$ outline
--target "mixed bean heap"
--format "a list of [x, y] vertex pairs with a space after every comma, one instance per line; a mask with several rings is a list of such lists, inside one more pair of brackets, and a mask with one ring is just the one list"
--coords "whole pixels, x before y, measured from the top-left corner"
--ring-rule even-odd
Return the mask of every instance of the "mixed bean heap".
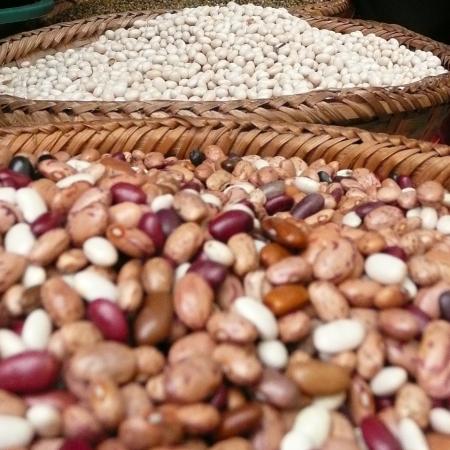
[[429, 51], [411, 50], [394, 39], [386, 40], [373, 34], [364, 35], [360, 30], [345, 34], [313, 27], [304, 19], [293, 16], [285, 9], [230, 3], [226, 6], [202, 6], [164, 14], [148, 20], [137, 20], [128, 28], [108, 30], [93, 42], [80, 48], [73, 48], [43, 56], [33, 62], [25, 60], [16, 65], [0, 68], [0, 93], [33, 99], [129, 101], [146, 101], [156, 99], [202, 101], [267, 98], [308, 92], [315, 89], [336, 89], [358, 87], [403, 85], [446, 72], [439, 58]]
[[0, 153], [0, 450], [253, 450], [448, 450], [450, 446], [450, 193], [434, 180], [415, 186], [407, 175], [395, 174], [382, 182], [367, 169], [347, 170], [321, 159], [309, 165], [299, 158], [225, 155], [218, 145], [192, 151], [187, 160], [138, 150], [104, 155], [90, 148], [74, 158], [62, 150], [55, 154], [13, 155], [4, 148]]

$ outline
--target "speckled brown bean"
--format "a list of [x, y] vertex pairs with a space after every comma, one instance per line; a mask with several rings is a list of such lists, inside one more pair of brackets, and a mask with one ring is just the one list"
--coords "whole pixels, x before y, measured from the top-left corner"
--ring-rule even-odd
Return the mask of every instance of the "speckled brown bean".
[[33, 264], [45, 266], [51, 263], [69, 247], [70, 241], [70, 237], [66, 230], [62, 228], [57, 228], [48, 231], [39, 237], [36, 241], [28, 257]]
[[68, 176], [73, 175], [76, 173], [75, 169], [61, 161], [54, 159], [47, 159], [40, 162], [37, 167], [39, 171], [44, 177], [56, 182], [57, 181]]
[[98, 450], [127, 450], [127, 448], [117, 439], [108, 439], [104, 441], [95, 449]]
[[226, 377], [233, 383], [239, 385], [248, 386], [252, 385], [258, 381], [262, 374], [262, 366], [255, 353], [251, 348], [246, 348], [241, 346], [230, 344], [220, 344], [215, 348], [213, 355], [214, 360], [219, 363]]
[[292, 380], [296, 382], [302, 392], [312, 396], [325, 395], [332, 395], [346, 390], [350, 384], [350, 378], [347, 370], [335, 364], [317, 361], [310, 361], [302, 363], [290, 364], [288, 368], [287, 374]]
[[63, 279], [59, 277], [54, 277], [46, 281], [41, 287], [40, 293], [42, 303], [45, 309], [49, 314], [53, 322], [59, 326], [82, 319], [85, 313], [84, 302], [75, 290], [65, 283]]
[[132, 279], [117, 282], [118, 294], [117, 305], [124, 311], [134, 312], [139, 309], [142, 303], [143, 299], [143, 291], [142, 284], [138, 280]]
[[216, 408], [206, 403], [194, 403], [194, 404], [178, 407], [176, 413], [177, 417], [181, 424], [188, 433], [192, 435], [204, 435], [213, 432], [219, 424], [221, 419], [220, 415]]
[[212, 355], [216, 345], [212, 338], [205, 331], [201, 331], [188, 334], [174, 342], [169, 351], [168, 360], [170, 364], [174, 364], [184, 359], [193, 357], [197, 355]]
[[62, 214], [67, 214], [71, 209], [79, 197], [84, 193], [88, 191], [92, 186], [88, 183], [83, 181], [79, 181], [65, 188], [57, 190], [53, 196], [50, 201], [50, 211]]
[[139, 280], [142, 269], [142, 264], [141, 260], [137, 259], [131, 259], [125, 263], [121, 268], [118, 274], [117, 283], [131, 279], [135, 280]]
[[376, 231], [385, 228], [390, 228], [399, 221], [404, 218], [403, 212], [399, 208], [392, 206], [387, 205], [385, 206], [381, 206], [373, 210], [367, 214], [364, 218], [364, 224], [368, 230], [372, 231]]
[[286, 284], [284, 285], [275, 287], [265, 294], [263, 301], [276, 316], [281, 316], [297, 310], [307, 303], [309, 299], [308, 292], [301, 284]]
[[231, 437], [247, 434], [258, 427], [262, 418], [262, 409], [257, 403], [247, 403], [241, 407], [227, 412], [223, 415], [221, 423], [217, 433], [219, 439], [225, 439]]
[[24, 417], [27, 409], [27, 406], [23, 400], [18, 396], [10, 392], [4, 390], [0, 390], [0, 414], [3, 415], [13, 416]]
[[164, 374], [164, 386], [169, 400], [182, 403], [190, 403], [201, 402], [213, 394], [222, 382], [222, 376], [219, 365], [210, 358], [206, 356], [197, 355], [191, 358], [179, 361], [166, 367]]
[[300, 256], [289, 256], [271, 265], [266, 272], [267, 279], [273, 284], [300, 283], [309, 281], [312, 274], [312, 267], [305, 259]]
[[363, 278], [361, 279], [350, 279], [345, 281], [339, 285], [339, 289], [344, 295], [352, 306], [364, 308], [372, 306], [376, 295], [382, 287], [381, 285], [367, 278]]
[[349, 306], [346, 299], [332, 283], [323, 281], [312, 282], [308, 287], [308, 289], [310, 300], [316, 311], [318, 316], [321, 320], [326, 322], [341, 319], [347, 318], [349, 314]]
[[143, 210], [140, 205], [132, 202], [124, 202], [111, 206], [109, 209], [110, 222], [127, 228], [136, 228], [143, 213]]
[[106, 231], [106, 237], [118, 250], [132, 258], [142, 258], [150, 256], [156, 251], [153, 242], [147, 234], [138, 228], [125, 228], [121, 225], [111, 224]]
[[364, 255], [368, 255], [382, 251], [386, 246], [386, 242], [383, 236], [377, 232], [371, 231], [364, 234], [357, 242], [357, 246], [359, 251]]
[[375, 414], [375, 403], [373, 395], [367, 382], [357, 375], [353, 377], [350, 387], [350, 409], [352, 418], [355, 423], [359, 425], [364, 418]]
[[355, 436], [352, 423], [350, 421], [345, 415], [339, 412], [335, 411], [330, 411], [331, 421], [331, 426], [330, 430], [329, 437], [333, 438], [337, 438], [349, 440], [354, 440]]
[[385, 334], [395, 339], [402, 341], [410, 341], [419, 334], [420, 330], [419, 323], [413, 314], [408, 311], [398, 308], [391, 308], [381, 311], [379, 314], [379, 329]]
[[286, 315], [282, 317], [278, 320], [278, 325], [280, 337], [281, 340], [286, 343], [297, 342], [307, 336], [310, 332], [312, 327], [311, 318], [305, 312], [301, 311], [297, 311]]
[[162, 431], [160, 425], [150, 423], [146, 418], [136, 417], [132, 417], [123, 421], [119, 426], [118, 435], [121, 442], [130, 450], [147, 450], [160, 444], [162, 439]]
[[268, 405], [262, 404], [262, 417], [260, 425], [255, 433], [253, 434], [251, 439], [254, 450], [275, 450], [279, 449], [283, 437], [287, 432], [282, 416], [280, 412]]
[[408, 267], [408, 272], [410, 277], [417, 285], [422, 286], [429, 286], [439, 281], [441, 277], [440, 269], [438, 264], [434, 261], [430, 260], [424, 255], [414, 255], [407, 261]]
[[176, 228], [169, 236], [164, 247], [164, 254], [179, 264], [190, 260], [197, 252], [199, 250], [204, 238], [203, 232], [199, 225], [189, 222], [190, 223], [185, 223]]
[[0, 251], [0, 293], [4, 292], [20, 279], [24, 272], [26, 267], [26, 259], [22, 256], [13, 253], [2, 251]]
[[200, 329], [204, 327], [212, 311], [214, 297], [214, 293], [208, 283], [198, 274], [191, 272], [182, 277], [175, 285], [174, 294], [174, 309], [179, 319], [187, 326], [192, 329]]
[[232, 312], [225, 312], [217, 311], [212, 314], [207, 323], [207, 328], [208, 332], [215, 340], [220, 341], [231, 342], [243, 344], [248, 344], [255, 341], [259, 334], [255, 326], [245, 318]]
[[429, 396], [437, 398], [447, 398], [450, 394], [450, 363], [448, 356], [450, 349], [450, 323], [440, 320], [431, 322], [425, 329], [422, 338], [418, 355], [417, 378], [419, 384]]
[[397, 365], [407, 370], [410, 375], [415, 376], [418, 368], [417, 364], [419, 356], [419, 344], [415, 341], [403, 343], [393, 339], [385, 339], [387, 361], [392, 365]]
[[404, 290], [401, 286], [395, 285], [389, 286], [383, 286], [376, 294], [374, 298], [374, 304], [377, 308], [382, 309], [386, 309], [399, 307], [404, 305], [408, 300], [408, 299]]
[[228, 246], [235, 258], [233, 269], [238, 276], [243, 276], [249, 272], [258, 268], [258, 263], [259, 257], [252, 237], [245, 233], [239, 233], [232, 236], [228, 241]]
[[109, 216], [106, 206], [100, 203], [95, 203], [77, 212], [68, 215], [67, 229], [71, 238], [75, 245], [80, 245], [90, 237], [103, 235], [107, 227]]
[[19, 210], [15, 206], [5, 202], [0, 201], [0, 236], [4, 234], [16, 223], [20, 220], [20, 214]]
[[81, 270], [88, 265], [88, 261], [83, 251], [80, 249], [73, 248], [66, 251], [61, 254], [58, 258], [56, 262], [56, 268], [61, 272], [65, 274], [69, 273], [73, 273]]
[[100, 423], [93, 413], [83, 406], [78, 404], [76, 405], [71, 405], [62, 411], [64, 435], [67, 438], [79, 438], [87, 440], [89, 442], [97, 442], [105, 437], [102, 425]]
[[222, 309], [227, 310], [229, 309], [236, 298], [240, 296], [244, 295], [244, 289], [242, 283], [240, 279], [234, 275], [228, 274], [222, 284], [219, 288], [217, 292], [216, 299], [217, 303]]
[[135, 377], [137, 381], [144, 382], [150, 377], [154, 376], [162, 372], [165, 362], [165, 358], [163, 354], [156, 348], [151, 346], [139, 346], [134, 349], [136, 359], [136, 363], [137, 373]]
[[172, 265], [165, 259], [161, 257], [156, 257], [147, 261], [143, 267], [141, 275], [141, 278], [144, 289], [149, 294], [153, 292], [168, 292], [172, 290], [174, 271]]
[[108, 429], [113, 429], [117, 427], [119, 423], [123, 420], [125, 412], [124, 408], [124, 404], [117, 384], [107, 377], [98, 377], [90, 383], [87, 394], [88, 401], [91, 408], [98, 420]]
[[263, 248], [260, 253], [260, 261], [263, 266], [268, 267], [281, 261], [286, 257], [290, 256], [290, 252], [280, 245], [276, 243], [271, 242], [271, 243], [266, 244]]
[[153, 408], [153, 406], [144, 388], [141, 384], [137, 383], [129, 383], [124, 386], [120, 389], [121, 397], [123, 402], [124, 408], [124, 413], [125, 417], [136, 417], [136, 416], [144, 418], [148, 417]]
[[[237, 437], [228, 439], [222, 440], [211, 447], [210, 446], [210, 450], [254, 450], [250, 442], [243, 438]], [[440, 450], [442, 449], [437, 449]]]
[[422, 428], [428, 427], [429, 415], [432, 405], [431, 401], [425, 392], [420, 386], [411, 383], [407, 383], [400, 388], [396, 395], [395, 402], [395, 410], [399, 418], [408, 417], [412, 419]]
[[417, 198], [422, 205], [432, 205], [441, 202], [443, 198], [445, 192], [443, 186], [439, 183], [435, 181], [426, 181], [419, 185], [416, 190], [417, 194]]
[[155, 292], [148, 296], [136, 319], [134, 328], [135, 338], [139, 344], [154, 345], [166, 339], [169, 335], [173, 318], [173, 310], [172, 295], [164, 292], [158, 293]]
[[385, 346], [383, 338], [379, 332], [375, 330], [370, 330], [357, 351], [357, 371], [360, 376], [367, 380], [371, 379], [375, 374], [379, 372], [383, 366], [385, 358]]
[[174, 196], [173, 207], [182, 219], [187, 222], [196, 222], [200, 221], [207, 216], [208, 211], [206, 205], [202, 200], [199, 195], [184, 191], [180, 191]]

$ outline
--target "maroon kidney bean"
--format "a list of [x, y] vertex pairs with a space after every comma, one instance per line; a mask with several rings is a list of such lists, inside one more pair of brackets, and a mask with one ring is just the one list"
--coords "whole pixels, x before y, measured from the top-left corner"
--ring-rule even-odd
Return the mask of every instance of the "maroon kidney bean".
[[409, 312], [413, 314], [417, 321], [419, 325], [421, 332], [423, 332], [423, 331], [429, 322], [430, 321], [430, 317], [423, 311], [418, 307], [415, 305], [411, 304], [406, 307], [406, 308]]
[[116, 152], [111, 155], [112, 158], [117, 159], [122, 161], [126, 161], [126, 158], [123, 152]]
[[161, 226], [163, 232], [166, 237], [171, 234], [173, 230], [179, 226], [182, 222], [181, 218], [178, 215], [174, 209], [170, 208], [166, 209], [162, 209], [155, 213], [159, 219]]
[[220, 286], [224, 280], [227, 274], [227, 268], [221, 264], [211, 261], [196, 260], [189, 268], [188, 272], [195, 272], [202, 276], [210, 285], [214, 289]]
[[31, 225], [31, 230], [36, 237], [41, 235], [52, 229], [57, 228], [63, 224], [64, 220], [63, 216], [57, 212], [50, 211], [43, 214], [36, 219]]
[[89, 320], [93, 322], [107, 340], [110, 340], [122, 342], [127, 342], [129, 333], [128, 324], [125, 316], [121, 309], [114, 303], [108, 300], [102, 299], [98, 299], [89, 303], [87, 311], [87, 316]]
[[450, 321], [450, 291], [445, 291], [440, 295], [439, 300], [439, 304], [441, 316], [444, 320]]
[[144, 191], [139, 187], [129, 183], [124, 182], [120, 182], [113, 185], [110, 190], [112, 194], [113, 203], [130, 202], [141, 204], [146, 203], [146, 195]]
[[143, 214], [138, 224], [138, 228], [145, 232], [152, 240], [154, 244], [157, 251], [161, 250], [163, 248], [165, 241], [165, 236], [158, 215], [152, 212], [147, 213]]
[[9, 327], [10, 329], [19, 335], [21, 335], [24, 323], [24, 320], [16, 320], [12, 321]]
[[77, 438], [68, 438], [70, 439], [66, 439], [60, 449], [61, 450], [94, 450], [94, 449], [88, 442], [83, 439]]
[[369, 449], [370, 450], [402, 450], [401, 446], [397, 440], [383, 422], [376, 417], [370, 416], [362, 420], [361, 425], [360, 425], [364, 440]]
[[323, 196], [317, 193], [311, 193], [305, 197], [292, 208], [291, 212], [292, 216], [298, 219], [304, 219], [320, 211], [324, 206], [324, 200]]
[[375, 399], [376, 407], [377, 411], [381, 410], [385, 408], [393, 406], [394, 401], [393, 397], [389, 396], [376, 396]]
[[247, 199], [243, 199], [238, 202], [238, 203], [242, 204], [246, 206], [252, 210], [254, 213], [255, 209], [254, 204]]
[[0, 184], [4, 187], [13, 187], [17, 189], [27, 186], [31, 181], [29, 177], [21, 173], [13, 171], [9, 169], [2, 169], [0, 172]]
[[446, 408], [448, 404], [448, 399], [441, 399], [430, 397], [431, 402], [432, 404], [432, 408]]
[[253, 217], [249, 214], [243, 211], [237, 210], [230, 210], [218, 215], [209, 222], [209, 233], [216, 239], [225, 242], [232, 236], [238, 233], [251, 231], [253, 227]]
[[192, 189], [198, 192], [200, 192], [203, 188], [203, 187], [199, 181], [195, 181], [193, 180], [188, 182], [187, 182], [182, 185], [181, 189]]
[[395, 246], [388, 246], [390, 247], [385, 247], [382, 252], [398, 258], [402, 260], [402, 261], [406, 261], [407, 260], [407, 256], [405, 252], [401, 247]]
[[55, 382], [59, 374], [59, 363], [54, 356], [45, 351], [27, 351], [5, 359], [0, 362], [0, 389], [2, 389], [17, 393], [29, 394], [48, 390], [51, 385]]
[[354, 208], [354, 212], [361, 218], [363, 218], [369, 213], [375, 209], [381, 206], [382, 206], [386, 205], [382, 202], [378, 201], [373, 201], [375, 202], [367, 202], [360, 205]]
[[225, 385], [221, 385], [216, 392], [212, 397], [210, 401], [210, 404], [220, 410], [222, 410], [226, 407], [228, 399], [228, 390], [226, 386]]
[[53, 390], [41, 394], [33, 395], [29, 395], [24, 397], [24, 401], [26, 402], [27, 406], [31, 406], [40, 404], [44, 404], [52, 406], [62, 411], [69, 405], [74, 404], [78, 402], [77, 398], [71, 393], [65, 390]]
[[292, 208], [294, 201], [292, 197], [283, 194], [278, 196], [273, 197], [266, 202], [265, 207], [266, 210], [269, 215], [272, 215], [278, 212], [290, 210]]
[[270, 199], [278, 196], [284, 194], [285, 190], [285, 182], [281, 180], [277, 180], [266, 184], [260, 187], [260, 188], [264, 193], [265, 195], [267, 200], [271, 200]]
[[396, 179], [397, 184], [398, 184], [401, 189], [409, 188], [414, 186], [412, 180], [409, 176], [401, 175], [399, 175]]

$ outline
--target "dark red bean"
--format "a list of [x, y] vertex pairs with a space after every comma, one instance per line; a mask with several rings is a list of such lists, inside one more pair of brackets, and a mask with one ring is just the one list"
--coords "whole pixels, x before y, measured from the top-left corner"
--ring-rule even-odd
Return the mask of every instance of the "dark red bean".
[[439, 304], [441, 315], [442, 318], [448, 321], [450, 321], [450, 291], [445, 291], [440, 295], [439, 300]]
[[52, 229], [57, 228], [63, 224], [64, 220], [63, 216], [59, 212], [50, 211], [43, 214], [36, 219], [31, 225], [31, 230], [36, 237], [41, 235]]
[[355, 180], [355, 178], [351, 176], [337, 175], [333, 177], [332, 181], [338, 183], [342, 181], [343, 180]]
[[187, 182], [183, 185], [182, 185], [181, 189], [192, 189], [198, 192], [200, 192], [201, 191], [203, 187], [200, 183], [201, 182], [192, 180], [188, 182]]
[[59, 374], [59, 363], [54, 356], [45, 351], [27, 351], [5, 359], [0, 362], [0, 388], [9, 391], [17, 393], [29, 394], [48, 390], [56, 380]]
[[70, 439], [66, 439], [60, 449], [61, 450], [94, 450], [94, 449], [88, 442], [83, 439], [77, 438], [68, 438]]
[[220, 264], [213, 261], [207, 261], [197, 260], [190, 266], [188, 272], [193, 272], [197, 273], [203, 277], [208, 283], [212, 288], [216, 288], [220, 286], [224, 280], [227, 274], [227, 268]]
[[284, 211], [288, 211], [292, 208], [294, 201], [292, 197], [283, 194], [278, 196], [273, 197], [266, 202], [265, 207], [266, 210], [269, 215], [272, 215], [278, 212]]
[[149, 212], [142, 215], [138, 225], [138, 228], [145, 232], [152, 240], [154, 244], [157, 251], [161, 250], [163, 248], [165, 240], [165, 236], [161, 225], [160, 220], [157, 214], [152, 212]]
[[205, 262], [210, 261], [210, 260], [207, 255], [202, 249], [195, 257], [192, 264], [194, 264], [198, 262]]
[[174, 209], [169, 208], [167, 209], [162, 209], [156, 212], [156, 214], [159, 219], [161, 226], [163, 232], [166, 237], [172, 233], [182, 222], [181, 218], [178, 215]]
[[210, 404], [215, 407], [219, 410], [223, 410], [227, 406], [228, 396], [228, 390], [226, 386], [225, 385], [221, 385], [213, 396], [210, 401]]
[[397, 183], [401, 189], [409, 188], [414, 186], [414, 185], [411, 178], [408, 176], [403, 175], [399, 175], [396, 180]]
[[337, 204], [339, 203], [342, 198], [343, 194], [344, 194], [343, 189], [339, 186], [335, 186], [330, 192], [330, 193], [335, 200]]
[[146, 203], [146, 194], [141, 188], [130, 183], [122, 182], [114, 184], [111, 188], [113, 203], [130, 202], [141, 204]]
[[305, 197], [292, 208], [291, 213], [294, 218], [299, 219], [304, 219], [320, 211], [324, 206], [324, 200], [323, 196], [317, 193], [311, 193]]
[[126, 161], [126, 158], [123, 152], [117, 152], [115, 153], [111, 154], [112, 158], [117, 159], [121, 161]]
[[430, 318], [425, 312], [415, 305], [411, 304], [407, 306], [407, 310], [414, 315], [414, 316], [419, 324], [420, 329], [423, 333], [423, 331], [431, 319]]
[[68, 391], [64, 390], [54, 390], [41, 394], [25, 396], [24, 399], [28, 407], [29, 406], [44, 404], [52, 406], [62, 411], [67, 407], [78, 402], [78, 400], [73, 394]]
[[7, 169], [2, 169], [0, 172], [0, 184], [4, 187], [13, 187], [17, 189], [22, 187], [26, 187], [31, 181], [30, 177], [24, 174]]
[[251, 231], [253, 227], [253, 217], [249, 214], [243, 211], [237, 210], [230, 210], [218, 215], [209, 222], [209, 231], [212, 237], [221, 241], [226, 242], [232, 236], [238, 233]]
[[108, 300], [102, 299], [98, 299], [89, 303], [87, 313], [88, 319], [93, 322], [107, 340], [110, 340], [122, 342], [127, 342], [129, 333], [128, 324], [125, 316], [121, 309], [114, 303]]
[[363, 435], [364, 441], [369, 449], [370, 450], [402, 450], [401, 446], [397, 440], [383, 422], [376, 417], [372, 416], [364, 418], [361, 424], [361, 430]]
[[381, 206], [382, 206], [386, 205], [382, 202], [378, 201], [373, 201], [375, 202], [368, 202], [361, 204], [358, 206], [354, 208], [354, 212], [361, 218], [363, 218], [369, 213], [375, 209]]
[[46, 153], [40, 155], [37, 160], [37, 164], [38, 164], [43, 161], [48, 160], [54, 160], [55, 158], [52, 154]]
[[13, 331], [19, 335], [21, 335], [24, 323], [24, 320], [15, 320], [10, 324], [9, 328]]
[[238, 202], [238, 203], [242, 204], [246, 206], [252, 210], [252, 211], [256, 211], [255, 210], [254, 204], [247, 199], [243, 199]]
[[377, 411], [393, 406], [394, 401], [393, 397], [389, 396], [384, 396], [378, 397], [378, 395], [375, 399]]
[[447, 406], [447, 400], [445, 399], [441, 399], [430, 397], [431, 402], [432, 404], [432, 408], [446, 408]]
[[403, 261], [407, 261], [407, 255], [404, 250], [400, 247], [396, 246], [388, 246], [390, 247], [385, 247], [382, 252], [390, 255], [400, 259]]
[[266, 184], [260, 187], [260, 188], [264, 193], [266, 197], [267, 200], [285, 193], [285, 182], [281, 180], [277, 180]]

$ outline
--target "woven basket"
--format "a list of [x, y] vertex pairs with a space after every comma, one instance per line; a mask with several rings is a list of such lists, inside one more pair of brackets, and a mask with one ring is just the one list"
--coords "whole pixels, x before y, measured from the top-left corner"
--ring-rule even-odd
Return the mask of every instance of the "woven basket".
[[[8, 96], [0, 96], [0, 125], [24, 125], [56, 121], [89, 120], [108, 117], [113, 119], [126, 118], [165, 117], [176, 115], [222, 118], [233, 117], [240, 120], [259, 120], [316, 123], [359, 126], [372, 131], [380, 131], [412, 137], [429, 138], [434, 134], [450, 110], [450, 72], [439, 76], [427, 78], [403, 87], [362, 89], [358, 88], [333, 91], [314, 91], [309, 93], [261, 100], [248, 100], [200, 102], [158, 100], [146, 102], [36, 101]], [[61, 24], [22, 34], [0, 41], [0, 64], [14, 64], [25, 58], [32, 60], [45, 54], [73, 46], [80, 46], [94, 39], [106, 30], [130, 26], [135, 20], [154, 17], [156, 13], [125, 13], [97, 17]], [[349, 19], [307, 16], [310, 25], [345, 33], [359, 30], [365, 34], [374, 33], [386, 39], [395, 38], [401, 43], [414, 48], [430, 51], [440, 57], [446, 67], [450, 70], [450, 47], [395, 25]]]
[[393, 172], [411, 176], [416, 183], [431, 179], [439, 181], [450, 189], [450, 147], [411, 139], [400, 136], [373, 133], [359, 129], [309, 124], [270, 124], [264, 121], [245, 122], [231, 119], [223, 120], [200, 118], [164, 118], [158, 119], [110, 121], [100, 120], [88, 123], [81, 122], [57, 123], [27, 127], [0, 128], [0, 150], [4, 145], [16, 153], [33, 153], [65, 151], [75, 156], [85, 149], [92, 148], [98, 149], [101, 153], [123, 151], [141, 150], [145, 152], [157, 151], [169, 156], [186, 157], [192, 149], [205, 147], [210, 144], [218, 144], [227, 154], [231, 151], [239, 155], [256, 154], [263, 156], [299, 156], [309, 163], [322, 157], [327, 161], [338, 160], [344, 168], [367, 167], [383, 179]]

